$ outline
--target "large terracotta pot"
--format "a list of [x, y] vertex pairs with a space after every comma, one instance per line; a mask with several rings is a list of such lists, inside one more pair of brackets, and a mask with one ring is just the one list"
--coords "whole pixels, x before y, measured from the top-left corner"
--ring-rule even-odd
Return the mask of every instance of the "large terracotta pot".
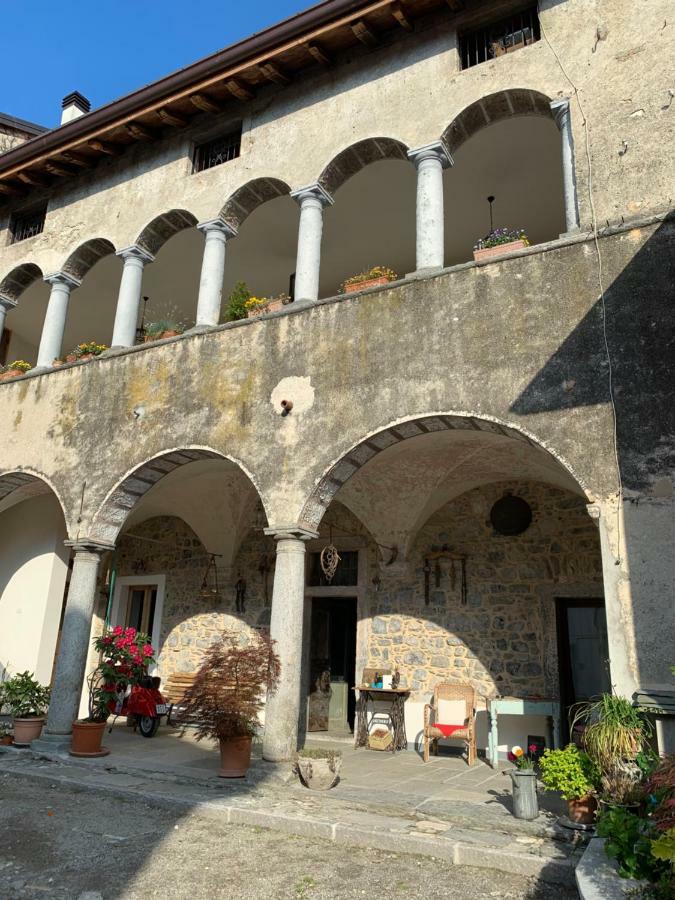
[[14, 718], [13, 722], [14, 732], [14, 744], [20, 746], [27, 746], [34, 740], [39, 738], [45, 721], [45, 717], [31, 717], [29, 718]]
[[497, 246], [473, 251], [474, 260], [481, 260], [499, 256], [508, 253], [523, 249], [527, 246], [524, 241], [519, 239], [511, 242], [498, 245]]
[[106, 726], [106, 722], [73, 722], [72, 731], [71, 747], [69, 751], [70, 755], [77, 757], [99, 757], [107, 755], [110, 753], [109, 749], [102, 747], [102, 740], [104, 731]]
[[359, 291], [389, 283], [390, 279], [385, 276], [381, 276], [379, 277], [370, 279], [346, 285], [345, 288], [345, 293]]
[[220, 748], [221, 766], [218, 775], [224, 778], [232, 778], [245, 777], [250, 766], [252, 738], [248, 735], [220, 741]]
[[590, 825], [595, 821], [595, 815], [597, 807], [597, 801], [595, 797], [590, 795], [581, 798], [568, 800], [568, 816], [571, 821], [579, 824]]

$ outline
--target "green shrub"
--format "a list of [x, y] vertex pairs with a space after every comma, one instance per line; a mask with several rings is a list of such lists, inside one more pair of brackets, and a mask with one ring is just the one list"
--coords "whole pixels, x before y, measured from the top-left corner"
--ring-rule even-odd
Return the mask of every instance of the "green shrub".
[[247, 309], [245, 305], [246, 301], [250, 299], [252, 295], [245, 282], [239, 281], [235, 286], [228, 298], [228, 302], [225, 317], [225, 321], [234, 321], [247, 318]]
[[[658, 833], [650, 820], [639, 816], [621, 807], [610, 807], [599, 816], [597, 824], [597, 835], [606, 839], [605, 848], [608, 857], [616, 860], [621, 877], [636, 879], [646, 879], [652, 882], [661, 882], [668, 878], [670, 867], [667, 862], [656, 857], [653, 852], [653, 844], [658, 842]], [[668, 851], [665, 840], [662, 845], [658, 843], [658, 850]]]
[[599, 781], [599, 772], [597, 767], [587, 754], [572, 743], [563, 749], [555, 750], [546, 749], [539, 760], [542, 780], [547, 789], [559, 791], [565, 800], [578, 799], [596, 791]]
[[4, 703], [9, 707], [14, 718], [26, 718], [43, 716], [48, 709], [50, 696], [50, 688], [39, 684], [30, 672], [26, 671], [14, 676], [4, 683], [3, 698]]

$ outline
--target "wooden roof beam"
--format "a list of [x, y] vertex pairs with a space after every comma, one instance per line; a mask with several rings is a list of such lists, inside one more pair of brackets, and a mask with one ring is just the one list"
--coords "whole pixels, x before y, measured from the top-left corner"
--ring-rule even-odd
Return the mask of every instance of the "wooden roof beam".
[[447, 4], [452, 12], [459, 12], [465, 9], [465, 5], [464, 0], [446, 0]]
[[355, 37], [366, 46], [373, 47], [379, 43], [378, 37], [366, 23], [364, 20], [359, 20], [349, 25]]
[[391, 12], [394, 18], [402, 28], [409, 32], [413, 32], [413, 24], [407, 15], [405, 11], [399, 2], [394, 2], [391, 7]]
[[97, 139], [93, 139], [88, 142], [90, 148], [102, 154], [110, 156], [117, 156], [121, 154], [122, 150], [121, 145], [112, 144], [109, 142]]
[[242, 102], [246, 102], [254, 99], [255, 95], [253, 91], [239, 79], [235, 78], [230, 78], [225, 81], [225, 86], [235, 98]]
[[19, 188], [9, 184], [5, 182], [0, 182], [0, 195], [4, 195], [10, 197], [19, 197], [24, 195], [24, 191]]
[[309, 42], [305, 45], [307, 50], [316, 61], [322, 65], [327, 66], [332, 63], [332, 58], [326, 53], [324, 49], [317, 44]]
[[59, 155], [72, 165], [82, 168], [87, 168], [92, 164], [92, 160], [73, 151], [63, 151]]
[[136, 122], [132, 122], [125, 125], [125, 129], [134, 139], [144, 141], [151, 141], [157, 138], [156, 132]]
[[53, 161], [48, 161], [45, 165], [46, 171], [53, 175], [60, 177], [65, 177], [74, 175], [77, 171], [70, 166], [63, 165]]
[[185, 118], [171, 111], [166, 107], [162, 107], [156, 111], [158, 116], [163, 124], [172, 127], [177, 127], [182, 128], [188, 126], [188, 120]]
[[28, 171], [18, 173], [17, 177], [26, 184], [36, 187], [47, 187], [50, 183], [49, 179], [36, 173]]
[[268, 80], [281, 85], [285, 85], [291, 83], [291, 78], [274, 62], [268, 61], [259, 65], [258, 68], [262, 75]]
[[214, 114], [222, 112], [221, 106], [208, 96], [202, 93], [191, 94], [189, 100], [195, 107], [201, 111]]

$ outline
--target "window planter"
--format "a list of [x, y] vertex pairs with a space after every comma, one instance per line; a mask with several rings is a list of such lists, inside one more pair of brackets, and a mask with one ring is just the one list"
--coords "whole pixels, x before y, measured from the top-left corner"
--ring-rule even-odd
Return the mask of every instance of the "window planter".
[[247, 311], [247, 318], [255, 318], [265, 314], [278, 311], [291, 302], [287, 296], [280, 296], [282, 297], [270, 298], [267, 302], [250, 307]]
[[476, 261], [496, 257], [508, 253], [524, 249], [528, 246], [523, 240], [517, 240], [511, 242], [502, 244], [492, 247], [473, 251], [474, 260]]
[[368, 279], [363, 281], [345, 285], [345, 293], [349, 293], [383, 285], [389, 283], [391, 279], [381, 275], [380, 277]]
[[8, 380], [25, 374], [24, 370], [18, 369], [8, 369], [8, 370], [0, 374], [0, 381]]

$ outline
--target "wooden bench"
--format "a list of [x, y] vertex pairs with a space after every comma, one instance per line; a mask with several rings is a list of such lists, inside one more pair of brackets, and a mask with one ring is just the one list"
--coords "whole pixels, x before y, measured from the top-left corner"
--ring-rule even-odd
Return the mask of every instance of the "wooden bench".
[[[175, 716], [174, 709], [177, 712], [180, 719], [180, 712], [186, 692], [191, 688], [196, 677], [197, 672], [175, 672], [170, 674], [166, 682], [161, 689], [164, 697], [169, 707], [169, 711], [167, 717], [167, 724], [172, 725], [179, 724], [176, 720], [171, 718]], [[182, 720], [181, 724], [186, 724]]]

